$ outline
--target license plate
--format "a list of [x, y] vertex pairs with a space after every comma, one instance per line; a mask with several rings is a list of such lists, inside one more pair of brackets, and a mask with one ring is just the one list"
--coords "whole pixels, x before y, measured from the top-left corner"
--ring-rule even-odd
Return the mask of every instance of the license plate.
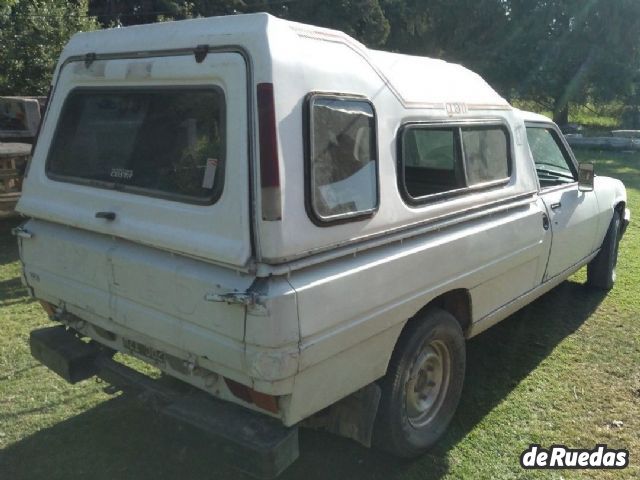
[[133, 354], [144, 358], [155, 364], [164, 364], [166, 360], [165, 353], [134, 341], [127, 339], [123, 339], [123, 344], [126, 350]]

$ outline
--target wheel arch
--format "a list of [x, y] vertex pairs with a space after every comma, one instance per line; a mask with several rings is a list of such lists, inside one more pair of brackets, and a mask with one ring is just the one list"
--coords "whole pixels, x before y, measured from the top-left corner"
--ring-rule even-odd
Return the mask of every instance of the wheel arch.
[[[465, 344], [465, 334], [472, 321], [472, 305], [469, 290], [462, 288], [447, 291], [430, 300], [405, 322], [394, 346], [390, 361], [387, 366], [387, 374], [378, 381], [381, 393], [379, 409], [375, 417], [374, 443], [379, 447], [397, 455], [408, 458], [419, 454], [434, 443], [443, 434], [455, 411], [461, 394], [466, 361]], [[398, 396], [398, 391], [405, 391], [403, 380], [407, 374], [407, 358], [405, 352], [415, 352], [416, 345], [420, 345], [424, 334], [434, 326], [434, 322], [444, 322], [445, 328], [433, 330], [441, 338], [446, 338], [448, 347], [445, 351], [454, 352], [447, 358], [454, 359], [451, 376], [447, 382], [447, 395], [436, 414], [436, 420], [430, 421], [428, 433], [423, 429], [422, 433], [414, 434], [414, 429], [397, 428], [397, 419], [402, 418], [402, 414], [398, 414], [397, 402], [402, 400], [402, 395]], [[461, 327], [461, 331], [452, 330], [451, 317], [452, 315]], [[410, 431], [409, 436], [400, 433]], [[450, 315], [443, 315], [444, 311]]]
[[444, 293], [433, 299], [429, 302], [416, 313], [412, 319], [419, 319], [422, 313], [427, 309], [435, 307], [446, 311], [452, 315], [459, 323], [462, 330], [465, 334], [472, 322], [472, 301], [470, 293], [467, 289], [459, 288]]
[[462, 330], [466, 338], [469, 328], [472, 323], [472, 299], [469, 290], [465, 288], [456, 288], [443, 293], [431, 299], [406, 321], [395, 343], [394, 347], [394, 351], [400, 338], [410, 325], [421, 320], [425, 312], [432, 308], [438, 308], [448, 312], [458, 321]]

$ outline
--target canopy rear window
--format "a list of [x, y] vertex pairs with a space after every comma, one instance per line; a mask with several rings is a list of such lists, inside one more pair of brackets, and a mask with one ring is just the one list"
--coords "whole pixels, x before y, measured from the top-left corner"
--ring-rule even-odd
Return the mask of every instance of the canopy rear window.
[[225, 116], [224, 94], [218, 87], [197, 88], [160, 88], [146, 89], [134, 88], [105, 90], [77, 89], [70, 93], [64, 105], [50, 150], [47, 165], [47, 174], [52, 179], [72, 182], [177, 200], [191, 203], [210, 204], [215, 202], [222, 192], [225, 150], [224, 120]]

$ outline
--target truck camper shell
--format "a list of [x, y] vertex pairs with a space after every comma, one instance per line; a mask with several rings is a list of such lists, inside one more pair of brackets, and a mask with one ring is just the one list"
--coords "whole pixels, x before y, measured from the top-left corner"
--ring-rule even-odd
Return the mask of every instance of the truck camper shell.
[[[95, 210], [83, 185], [53, 181], [38, 169], [26, 186], [30, 191], [19, 207], [24, 215], [41, 217], [216, 262], [246, 271], [260, 264], [278, 265], [344, 245], [359, 244], [420, 226], [453, 212], [477, 207], [479, 195], [484, 203], [508, 199], [533, 191], [536, 185], [516, 173], [508, 179], [509, 187], [497, 189], [493, 194], [465, 195], [452, 202], [428, 202], [418, 205], [405, 203], [394, 186], [378, 179], [395, 177], [398, 153], [394, 142], [398, 130], [414, 122], [461, 122], [485, 120], [506, 125], [513, 150], [524, 149], [523, 132], [517, 128], [511, 107], [481, 77], [463, 67], [438, 60], [371, 50], [341, 32], [285, 21], [266, 14], [253, 14], [128, 27], [74, 35], [60, 57], [48, 117], [58, 118], [70, 91], [100, 86], [149, 88], [155, 84], [216, 85], [225, 91], [227, 142], [225, 179], [221, 199], [214, 205], [182, 205], [126, 195], [111, 208], [124, 209], [118, 222], [107, 224], [92, 217]], [[305, 175], [309, 141], [303, 118], [311, 97], [327, 95], [354, 96], [371, 104], [377, 126], [376, 136], [377, 203], [370, 213], [343, 221], [318, 222], [308, 207]], [[261, 84], [272, 85], [275, 143], [270, 159], [261, 159], [258, 93]], [[35, 160], [37, 164], [45, 158], [56, 127], [50, 122], [45, 122]], [[162, 233], [144, 218], [153, 204], [160, 216], [176, 210], [175, 222], [166, 221]], [[183, 242], [178, 232], [166, 231], [168, 223], [189, 231], [190, 243]], [[271, 270], [263, 265], [259, 272], [267, 275]], [[94, 188], [90, 188], [90, 198], [96, 198]]]

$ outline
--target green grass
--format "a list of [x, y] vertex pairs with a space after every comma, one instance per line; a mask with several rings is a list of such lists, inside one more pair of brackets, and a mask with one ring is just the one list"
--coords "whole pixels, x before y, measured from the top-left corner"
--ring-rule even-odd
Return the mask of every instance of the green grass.
[[582, 106], [575, 106], [571, 108], [569, 118], [570, 122], [597, 129], [613, 129], [620, 128], [621, 124], [620, 116], [622, 108], [618, 105], [606, 106], [602, 108], [598, 108], [590, 104]]
[[[584, 271], [513, 316], [469, 342], [467, 376], [462, 402], [449, 430], [436, 449], [415, 461], [399, 461], [341, 438], [313, 431], [301, 431], [301, 458], [281, 477], [287, 479], [346, 478], [350, 479], [521, 478], [640, 478], [640, 294], [640, 227], [632, 223], [621, 245], [617, 285], [607, 296], [583, 287]], [[38, 304], [26, 296], [19, 279], [18, 254], [7, 223], [0, 224], [0, 466], [0, 479], [166, 479], [245, 478], [240, 474], [222, 466], [204, 435], [173, 423], [151, 411], [134, 396], [104, 394], [102, 385], [89, 380], [71, 387], [35, 361], [28, 352], [28, 331], [49, 323]], [[523, 471], [519, 466], [519, 454], [531, 443], [554, 444], [591, 448], [597, 443], [631, 450], [631, 467], [623, 471]], [[578, 152], [582, 161], [593, 160], [599, 173], [620, 177], [627, 185], [631, 210], [640, 213], [640, 154]], [[614, 419], [624, 422], [621, 427], [613, 426]]]

